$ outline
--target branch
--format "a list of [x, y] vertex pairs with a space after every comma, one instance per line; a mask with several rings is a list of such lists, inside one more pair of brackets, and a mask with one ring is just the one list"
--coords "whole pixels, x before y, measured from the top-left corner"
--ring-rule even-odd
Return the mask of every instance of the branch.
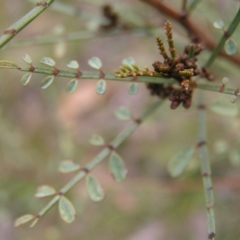
[[[167, 6], [163, 3], [157, 0], [140, 0], [150, 5], [157, 9], [160, 12], [180, 23], [187, 31], [191, 40], [195, 42], [203, 42], [208, 49], [213, 51], [216, 47], [216, 46], [215, 42], [211, 39], [209, 38], [205, 30], [201, 30], [198, 26], [198, 25], [193, 24], [187, 17], [187, 15], [184, 15], [177, 12]], [[220, 55], [224, 57], [230, 61], [238, 65], [240, 65], [240, 59], [238, 56], [228, 55], [223, 51], [222, 52], [221, 50]]]
[[46, 68], [34, 67], [35, 66], [31, 65], [28, 67], [20, 67], [13, 62], [12, 62], [5, 60], [0, 60], [0, 70], [1, 68], [10, 69], [16, 69], [20, 71], [34, 73], [38, 73], [51, 76], [58, 77], [74, 78], [79, 80], [82, 79], [103, 79], [112, 81], [133, 82], [154, 83], [161, 84], [165, 83], [168, 84], [172, 84], [176, 83], [176, 80], [163, 76], [156, 72], [151, 72], [151, 77], [147, 71], [143, 71], [141, 76], [122, 78], [124, 77], [116, 77], [116, 73], [104, 73], [101, 69], [98, 71], [86, 71], [74, 70], [76, 71], [61, 70], [55, 67]]
[[31, 227], [33, 227], [41, 217], [49, 211], [51, 207], [55, 205], [57, 203], [61, 196], [65, 194], [72, 188], [81, 180], [100, 163], [110, 154], [113, 149], [115, 150], [119, 145], [131, 135], [147, 117], [153, 113], [164, 101], [163, 100], [159, 100], [153, 104], [149, 107], [147, 109], [142, 115], [139, 119], [134, 120], [127, 128], [118, 135], [94, 158], [77, 174], [63, 187], [59, 190], [59, 194], [52, 198], [52, 200], [36, 215], [35, 219], [32, 224]]
[[[59, 77], [74, 78], [79, 79], [77, 80], [85, 79], [94, 80], [102, 78], [102, 75], [97, 71], [81, 71], [81, 72], [62, 70], [55, 68], [42, 68], [30, 66], [31, 67], [20, 67], [14, 64], [12, 68], [25, 72], [27, 72], [38, 73], [46, 75], [54, 75]], [[144, 83], [167, 84], [174, 84], [178, 82], [172, 78], [167, 78], [159, 76], [138, 76], [134, 78], [132, 77], [121, 78], [117, 77], [115, 73], [107, 72], [109, 73], [103, 73], [104, 75], [104, 80], [112, 81], [131, 82], [135, 81], [136, 82]], [[196, 83], [196, 88], [209, 91], [223, 93], [231, 95], [240, 96], [240, 92], [239, 89], [226, 88], [219, 85], [215, 85], [206, 83]], [[1, 61], [0, 62], [0, 68], [4, 68], [11, 69], [8, 65], [4, 66], [3, 67], [2, 62], [12, 63], [11, 62], [3, 60]]]
[[32, 21], [39, 15], [50, 5], [55, 1], [53, 0], [49, 0], [45, 2], [39, 2], [37, 3], [35, 8], [34, 8], [19, 20], [8, 28], [8, 29], [4, 31], [4, 33], [0, 38], [0, 49], [5, 45], [18, 33]]
[[72, 42], [82, 40], [86, 40], [90, 39], [107, 37], [112, 36], [117, 36], [125, 34], [127, 35], [131, 34], [135, 34], [139, 36], [139, 34], [144, 34], [148, 35], [151, 34], [151, 31], [160, 28], [155, 26], [151, 27], [147, 26], [145, 27], [133, 27], [126, 30], [124, 29], [115, 29], [107, 31], [95, 32], [87, 31], [83, 31], [71, 32], [58, 36], [51, 35], [39, 36], [32, 38], [25, 38], [17, 39], [12, 43], [8, 45], [5, 49], [17, 48], [22, 47], [34, 46], [38, 45], [53, 44], [59, 43], [59, 41], [70, 42]]
[[204, 90], [210, 91], [223, 93], [231, 95], [240, 96], [239, 89], [224, 88], [222, 91], [222, 86], [215, 85], [202, 83], [197, 85], [197, 88]]
[[215, 223], [214, 210], [213, 208], [214, 204], [214, 200], [212, 184], [211, 175], [211, 168], [208, 154], [208, 150], [206, 140], [206, 120], [205, 101], [204, 96], [202, 91], [200, 91], [199, 96], [198, 117], [198, 133], [199, 137], [198, 143], [197, 145], [199, 154], [199, 158], [201, 162], [201, 170], [203, 181], [204, 190], [206, 207], [207, 211], [207, 215], [208, 235], [208, 239], [214, 240], [215, 234], [216, 234]]

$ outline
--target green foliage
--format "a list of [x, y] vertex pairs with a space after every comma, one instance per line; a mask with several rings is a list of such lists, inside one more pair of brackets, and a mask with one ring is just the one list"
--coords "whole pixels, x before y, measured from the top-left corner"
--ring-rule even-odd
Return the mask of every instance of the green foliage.
[[101, 60], [97, 57], [92, 57], [89, 61], [88, 59], [88, 64], [93, 68], [97, 69], [101, 69], [102, 65], [102, 64]]
[[107, 85], [105, 80], [101, 79], [97, 82], [96, 87], [96, 92], [101, 95], [105, 93]]
[[17, 219], [16, 219], [15, 223], [15, 227], [17, 227], [30, 221], [34, 219], [34, 215], [30, 214], [25, 214], [27, 215], [24, 215], [20, 217]]
[[[238, 99], [239, 94], [238, 83], [240, 58], [238, 47], [240, 10], [236, 13], [237, 2], [227, 2], [224, 9], [219, 4], [196, 0], [192, 1], [142, 1], [135, 4], [124, 2], [107, 4], [91, 1], [91, 7], [98, 9], [100, 16], [83, 4], [67, 3], [50, 0], [46, 2], [39, 2], [26, 14], [20, 13], [29, 3], [21, 3], [19, 10], [19, 20], [5, 30], [0, 38], [0, 48], [4, 47], [0, 64], [1, 83], [0, 93], [2, 105], [0, 110], [1, 118], [0, 132], [1, 178], [3, 189], [0, 201], [4, 203], [0, 208], [0, 223], [18, 226], [31, 222], [29, 227], [34, 227], [47, 212], [57, 204], [60, 217], [72, 226], [64, 227], [55, 220], [56, 216], [47, 217], [33, 230], [37, 239], [81, 238], [94, 239], [140, 239], [142, 232], [149, 230], [145, 219], [150, 219], [150, 236], [154, 235], [155, 224], [161, 238], [196, 239], [196, 234], [214, 240], [217, 225], [219, 239], [235, 239], [240, 233], [237, 228], [232, 229], [240, 219], [236, 214], [237, 204], [233, 195], [234, 188], [230, 181], [223, 184], [229, 194], [222, 193], [220, 185], [229, 175], [238, 177], [239, 157], [239, 122], [236, 118], [239, 112]], [[203, 233], [194, 224], [194, 219], [200, 216], [204, 208], [202, 204], [203, 193], [199, 186], [199, 168], [201, 170], [207, 215], [206, 225], [208, 230]], [[150, 116], [161, 106], [164, 101], [170, 101], [172, 110], [179, 107], [175, 112], [169, 109], [169, 103], [158, 111], [156, 121], [150, 120], [133, 138], [127, 139]], [[127, 107], [120, 107], [114, 112], [117, 119], [130, 121], [129, 125], [122, 131], [118, 129], [126, 123], [112, 120], [112, 111], [123, 104]], [[227, 210], [217, 208], [218, 214], [215, 220], [214, 208], [213, 185], [216, 181], [216, 203]], [[35, 216], [24, 212], [35, 212], [44, 197], [51, 198]], [[20, 239], [28, 239], [30, 233], [9, 229]], [[103, 201], [95, 205], [78, 184], [84, 177], [87, 194], [95, 202]], [[4, 11], [9, 3], [3, 3], [2, 18], [10, 21], [11, 15]], [[198, 112], [198, 140], [196, 141], [194, 112]], [[209, 113], [209, 126], [207, 135], [206, 120], [207, 108], [218, 115]], [[153, 100], [146, 93], [157, 96], [158, 100], [146, 107], [145, 103]], [[225, 220], [227, 216], [236, 216], [236, 223]], [[104, 159], [108, 159], [108, 166], [98, 167]], [[164, 21], [166, 40], [163, 36], [164, 31], [158, 24]], [[134, 117], [143, 108], [147, 109], [139, 118]], [[45, 16], [37, 17], [52, 4], [52, 9], [47, 10]], [[35, 85], [39, 79], [41, 88], [47, 91], [41, 92]], [[198, 162], [193, 156], [195, 149], [199, 152]], [[52, 16], [60, 25], [52, 27]], [[122, 81], [120, 85], [113, 83], [106, 85], [108, 81]], [[42, 23], [44, 30], [39, 28], [36, 18]], [[38, 184], [34, 199], [30, 197]], [[152, 47], [155, 34], [157, 46]], [[14, 84], [15, 79], [20, 79], [20, 85]], [[230, 98], [224, 98], [221, 93], [229, 94]], [[128, 171], [128, 179], [121, 184], [115, 184], [126, 179]], [[29, 29], [21, 34], [17, 35], [24, 28]], [[103, 132], [104, 136], [98, 135], [93, 132]], [[18, 71], [26, 72], [22, 78]], [[107, 229], [114, 229], [118, 232], [112, 233]], [[41, 58], [39, 66], [34, 62]], [[217, 144], [218, 140], [229, 144]], [[95, 88], [90, 82], [95, 79]], [[170, 178], [181, 176], [180, 180]], [[121, 63], [118, 70], [112, 71]], [[52, 11], [62, 12], [55, 15]], [[56, 174], [57, 167], [59, 172], [64, 174]], [[22, 63], [18, 64], [21, 55]], [[217, 98], [213, 92], [218, 92]], [[94, 69], [88, 71], [89, 66]]]
[[238, 115], [239, 111], [237, 106], [229, 101], [229, 99], [221, 98], [222, 99], [217, 99], [213, 101], [210, 105], [210, 109], [214, 112], [223, 116], [232, 117], [236, 117]]
[[71, 79], [67, 85], [66, 90], [68, 93], [72, 93], [76, 91], [78, 84], [78, 80], [76, 79], [72, 79], [72, 81]]
[[168, 168], [169, 172], [172, 177], [178, 177], [185, 169], [189, 163], [193, 155], [194, 151], [194, 149], [190, 147], [186, 147], [178, 152], [169, 160], [168, 164]]
[[92, 176], [88, 175], [86, 178], [86, 187], [89, 195], [92, 200], [97, 202], [103, 200], [104, 196], [104, 193], [102, 188], [97, 180]]
[[233, 55], [237, 53], [237, 44], [234, 40], [230, 39], [229, 38], [226, 42], [224, 47], [227, 54], [229, 55]]
[[61, 217], [66, 223], [70, 223], [74, 221], [75, 219], [76, 211], [73, 205], [65, 196], [61, 196], [58, 204], [59, 213]]
[[121, 120], [130, 120], [131, 118], [131, 113], [129, 109], [125, 107], [121, 106], [123, 107], [119, 107], [115, 112], [116, 119], [117, 118]]
[[103, 146], [105, 143], [104, 139], [100, 135], [94, 134], [93, 134], [90, 139], [89, 141], [92, 145], [97, 146]]
[[80, 169], [80, 168], [79, 164], [76, 163], [71, 160], [65, 160], [63, 161], [59, 164], [58, 171], [62, 173], [67, 173], [76, 171]]
[[20, 83], [24, 86], [25, 86], [30, 82], [32, 75], [31, 71], [30, 73], [29, 71], [28, 73], [24, 74], [20, 81], [22, 82]]
[[109, 158], [109, 169], [113, 176], [117, 182], [120, 182], [125, 179], [127, 172], [126, 168], [125, 167], [124, 163], [122, 159], [117, 153], [113, 152], [112, 153]]
[[39, 187], [38, 187], [37, 191], [35, 195], [36, 198], [42, 198], [51, 196], [56, 194], [56, 190], [52, 187], [50, 186], [44, 185]]

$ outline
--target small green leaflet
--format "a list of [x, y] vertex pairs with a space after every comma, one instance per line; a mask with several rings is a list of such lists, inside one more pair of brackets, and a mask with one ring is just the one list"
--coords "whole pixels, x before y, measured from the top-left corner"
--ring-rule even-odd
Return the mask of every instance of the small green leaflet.
[[61, 217], [65, 222], [70, 223], [74, 221], [75, 219], [76, 213], [75, 209], [73, 205], [65, 196], [61, 196], [60, 200], [59, 201], [58, 207], [59, 211], [59, 213]]
[[228, 99], [224, 98], [220, 98], [211, 103], [209, 107], [213, 112], [223, 116], [230, 117], [234, 117], [238, 115], [238, 108], [236, 104], [231, 103]]
[[56, 190], [52, 187], [47, 185], [43, 185], [39, 187], [38, 187], [37, 191], [35, 195], [36, 198], [42, 198], [54, 195], [55, 193], [56, 195]]
[[228, 39], [225, 44], [224, 47], [225, 50], [228, 55], [232, 55], [236, 54], [237, 50], [237, 43], [232, 39]]
[[103, 146], [105, 143], [104, 139], [99, 135], [95, 134], [93, 134], [90, 139], [89, 142], [91, 144], [95, 146]]
[[105, 93], [107, 85], [106, 87], [106, 81], [102, 79], [101, 79], [97, 82], [96, 87], [96, 92], [101, 95]]
[[122, 63], [127, 65], [132, 68], [132, 65], [136, 63], [135, 62], [134, 58], [130, 57], [126, 57], [128, 58], [123, 59]]
[[53, 66], [51, 67], [55, 66], [55, 61], [52, 59], [48, 57], [45, 57], [41, 59], [40, 63], [45, 64], [43, 65]]
[[66, 66], [73, 69], [78, 69], [79, 67], [79, 65], [77, 61], [73, 60]]
[[213, 26], [217, 29], [223, 29], [224, 25], [224, 23], [221, 19], [217, 19], [219, 20], [214, 21]]
[[25, 62], [30, 65], [32, 64], [32, 59], [31, 58], [28, 54], [24, 54], [22, 57]]
[[190, 161], [192, 157], [194, 152], [194, 148], [190, 147], [185, 147], [187, 148], [184, 148], [178, 152], [169, 160], [168, 165], [168, 170], [170, 174], [172, 177], [176, 177], [180, 175], [185, 169]]
[[89, 175], [86, 178], [86, 187], [89, 195], [92, 200], [97, 202], [102, 200], [104, 197], [104, 193], [102, 188], [97, 180], [93, 177]]
[[67, 173], [76, 171], [80, 169], [80, 165], [76, 163], [71, 160], [65, 160], [63, 161], [59, 164], [58, 171], [62, 173]]
[[17, 227], [26, 223], [30, 221], [35, 218], [35, 216], [31, 214], [27, 214], [25, 215], [24, 215], [20, 217], [15, 220], [14, 226]]
[[0, 63], [0, 68], [5, 68], [14, 69], [18, 68], [18, 65], [13, 62], [6, 60], [1, 60]]
[[42, 89], [46, 89], [47, 88], [52, 84], [54, 80], [54, 76], [48, 76], [42, 80], [40, 85]]
[[122, 159], [116, 152], [112, 152], [109, 158], [109, 169], [113, 176], [117, 182], [120, 182], [125, 179], [127, 172], [125, 165]]
[[66, 90], [68, 93], [73, 93], [77, 88], [78, 84], [78, 80], [77, 79], [73, 79], [69, 81], [67, 85]]
[[227, 82], [229, 81], [229, 78], [225, 77], [223, 77], [222, 82], [224, 85], [228, 83]]
[[30, 228], [33, 228], [38, 222], [40, 218], [35, 218], [30, 225]]
[[88, 60], [88, 64], [92, 67], [96, 69], [101, 69], [102, 65], [102, 64], [101, 60], [97, 57], [92, 57], [92, 58]]
[[131, 118], [131, 113], [129, 109], [123, 106], [119, 107], [115, 112], [116, 119], [117, 118], [121, 120], [130, 120]]
[[25, 86], [30, 82], [32, 75], [32, 74], [33, 73], [29, 72], [27, 73], [22, 77], [20, 81], [23, 86]]
[[138, 84], [133, 82], [134, 83], [130, 83], [128, 87], [128, 92], [130, 95], [134, 95], [138, 93]]

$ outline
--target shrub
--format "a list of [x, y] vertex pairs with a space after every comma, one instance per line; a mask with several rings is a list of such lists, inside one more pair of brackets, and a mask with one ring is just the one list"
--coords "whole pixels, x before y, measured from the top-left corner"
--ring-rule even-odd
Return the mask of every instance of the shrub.
[[[165, 2], [153, 0], [112, 2], [108, 4], [99, 1], [66, 3], [49, 0], [45, 2], [39, 2], [25, 16], [23, 12], [30, 4], [7, 2], [3, 4], [2, 19], [6, 20], [1, 27], [7, 27], [0, 39], [2, 53], [0, 62], [1, 74], [1, 139], [1, 174], [2, 190], [1, 223], [6, 225], [6, 233], [9, 239], [16, 236], [20, 239], [27, 239], [32, 232], [20, 229], [12, 230], [12, 221], [17, 226], [30, 222], [37, 239], [79, 238], [96, 239], [215, 239], [217, 223], [218, 239], [236, 239], [240, 233], [237, 225], [239, 218], [237, 213], [239, 193], [233, 190], [238, 189], [240, 160], [238, 130], [239, 130], [237, 97], [239, 93], [237, 80], [240, 61], [236, 41], [239, 37], [238, 25], [240, 18], [239, 2], [235, 1], [223, 3], [181, 0]], [[54, 205], [58, 205], [58, 211], [62, 219], [72, 225], [64, 226], [52, 210], [41, 223], [36, 224]], [[38, 210], [40, 200], [33, 201], [32, 194], [37, 184], [36, 198], [50, 198], [50, 202], [44, 202], [38, 214], [24, 214]], [[207, 212], [207, 221], [202, 216], [204, 203], [201, 182], [202, 180]], [[4, 25], [13, 21], [18, 19], [10, 28]], [[12, 17], [13, 5], [19, 9]], [[213, 195], [212, 176], [215, 187], [215, 202]], [[216, 201], [216, 219], [213, 208]], [[46, 90], [40, 92], [38, 80], [41, 88]], [[14, 82], [20, 78], [20, 84]], [[132, 137], [127, 138], [138, 129]], [[104, 165], [105, 158], [109, 163]], [[127, 177], [126, 181], [119, 183]]]

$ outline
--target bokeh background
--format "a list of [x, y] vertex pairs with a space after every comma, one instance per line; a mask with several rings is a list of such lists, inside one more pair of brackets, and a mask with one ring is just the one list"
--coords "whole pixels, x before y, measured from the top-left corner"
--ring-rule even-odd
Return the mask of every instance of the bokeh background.
[[[197, 156], [192, 159], [188, 168], [180, 178], [172, 179], [167, 171], [167, 163], [173, 154], [186, 146], [194, 146], [197, 142], [197, 90], [190, 110], [179, 109], [172, 111], [168, 101], [135, 132], [117, 151], [125, 161], [128, 171], [127, 179], [119, 184], [114, 181], [108, 171], [107, 160], [99, 165], [92, 173], [101, 183], [105, 192], [105, 199], [99, 203], [92, 202], [88, 196], [83, 181], [73, 188], [66, 196], [75, 204], [77, 215], [75, 222], [69, 225], [61, 220], [56, 206], [49, 211], [32, 230], [27, 225], [14, 229], [14, 219], [27, 213], [37, 213], [47, 203], [49, 199], [35, 199], [34, 194], [39, 185], [48, 184], [59, 190], [74, 174], [64, 175], [57, 172], [58, 165], [62, 160], [71, 159], [84, 166], [102, 149], [90, 145], [88, 141], [93, 133], [101, 134], [108, 142], [130, 123], [115, 119], [114, 112], [119, 106], [125, 106], [132, 110], [134, 116], [138, 116], [156, 99], [150, 95], [143, 83], [139, 85], [138, 95], [128, 95], [128, 84], [119, 82], [108, 82], [107, 92], [100, 96], [95, 93], [95, 80], [81, 80], [75, 93], [69, 94], [64, 90], [69, 79], [56, 78], [54, 84], [44, 91], [38, 86], [45, 75], [34, 74], [31, 83], [24, 88], [20, 83], [23, 72], [1, 69], [0, 74], [0, 222], [0, 238], [6, 240], [18, 239], [23, 240], [60, 240], [64, 239], [73, 240], [121, 240], [203, 240], [207, 239], [206, 213], [200, 168]], [[155, 61], [161, 59], [155, 41], [155, 34], [163, 36], [163, 23], [168, 17], [158, 13], [155, 9], [137, 0], [109, 1], [99, 0], [81, 1], [62, 1], [57, 1], [16, 36], [1, 52], [0, 59], [11, 60], [22, 66], [26, 66], [21, 56], [26, 53], [30, 55], [35, 65], [41, 66], [39, 62], [45, 56], [53, 58], [59, 68], [64, 69], [71, 60], [78, 60], [81, 70], [92, 70], [86, 62], [95, 55], [102, 60], [104, 72], [113, 71], [121, 65], [122, 59], [132, 56], [141, 67], [150, 66]], [[236, 240], [240, 238], [239, 224], [240, 220], [240, 125], [239, 116], [232, 118], [220, 116], [208, 111], [207, 125], [209, 150], [213, 173], [212, 175], [215, 195], [215, 209], [217, 228], [217, 240]], [[239, 1], [212, 0], [201, 2], [191, 16], [191, 20], [195, 23], [217, 42], [223, 31], [213, 28], [213, 22], [221, 18], [227, 27], [236, 13]], [[0, 27], [2, 32], [34, 7], [33, 1], [21, 1], [10, 0], [1, 2]], [[228, 86], [234, 88], [239, 87], [239, 67], [224, 59], [219, 57], [211, 68], [218, 85], [224, 76], [230, 79]], [[101, 8], [106, 3], [110, 3], [122, 23], [130, 28], [118, 34], [113, 34], [111, 30], [100, 33], [100, 26], [104, 20], [101, 14]], [[185, 30], [176, 22], [172, 21], [176, 48], [181, 53], [188, 40]], [[64, 36], [72, 31], [88, 39], [67, 42]], [[216, 98], [229, 98], [229, 96], [217, 93], [205, 92], [208, 104]], [[181, 9], [181, 0], [163, 1], [177, 11]], [[39, 44], [37, 38], [47, 36], [50, 40], [56, 38], [60, 40], [56, 43]], [[199, 62], [203, 65], [210, 53], [206, 49], [200, 57]], [[240, 38], [239, 27], [233, 37], [238, 43]], [[25, 46], [19, 45], [26, 40], [34, 40]], [[87, 38], [87, 31], [93, 32], [96, 36]], [[137, 32], [130, 29], [138, 28]], [[72, 7], [77, 12], [71, 12]]]

